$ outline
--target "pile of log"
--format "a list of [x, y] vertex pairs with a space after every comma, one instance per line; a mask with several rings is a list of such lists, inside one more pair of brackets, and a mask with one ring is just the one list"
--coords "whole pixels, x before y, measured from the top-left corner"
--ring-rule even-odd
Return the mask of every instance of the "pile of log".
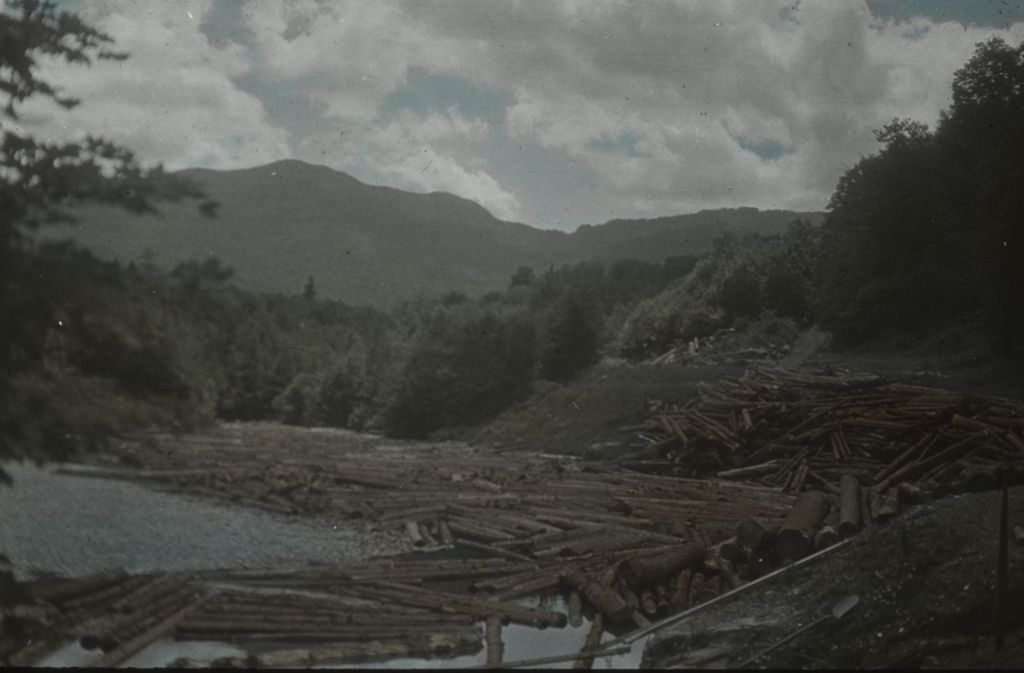
[[652, 457], [671, 464], [679, 472], [693, 476], [708, 475], [778, 487], [792, 493], [818, 489], [839, 497], [844, 477], [867, 491], [865, 517], [875, 521], [891, 517], [900, 506], [947, 493], [996, 487], [1004, 476], [1016, 484], [1024, 474], [1012, 465], [1024, 455], [1024, 405], [1011, 400], [907, 385], [887, 384], [874, 377], [836, 377], [781, 370], [754, 369], [741, 379], [700, 385], [699, 397], [680, 405], [654, 403], [644, 435], [650, 446], [624, 460]]

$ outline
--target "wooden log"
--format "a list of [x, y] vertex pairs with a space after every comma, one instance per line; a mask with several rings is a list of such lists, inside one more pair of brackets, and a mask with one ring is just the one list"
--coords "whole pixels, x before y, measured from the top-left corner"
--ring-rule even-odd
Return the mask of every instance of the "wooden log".
[[697, 605], [715, 599], [721, 592], [721, 578], [718, 573], [710, 577], [707, 577], [694, 588], [691, 599], [691, 605]]
[[622, 623], [630, 620], [632, 609], [618, 592], [611, 582], [585, 575], [574, 569], [570, 569], [563, 572], [561, 576], [567, 586], [578, 591], [598, 610], [606, 616], [611, 623]]
[[737, 572], [733, 564], [729, 561], [725, 559], [720, 559], [718, 563], [719, 571], [728, 589], [731, 590], [739, 588], [744, 583]]
[[454, 534], [464, 538], [470, 538], [482, 542], [488, 543], [506, 540], [514, 540], [515, 536], [505, 532], [492, 528], [481, 526], [470, 520], [453, 517], [449, 517], [448, 524], [450, 531]]
[[474, 549], [519, 562], [531, 563], [535, 563], [535, 560], [527, 556], [502, 548], [487, 544], [479, 543], [459, 537], [454, 540], [456, 545]]
[[454, 541], [454, 538], [447, 522], [443, 517], [438, 522], [439, 535], [443, 545], [452, 545]]
[[70, 579], [41, 580], [32, 585], [30, 591], [33, 598], [53, 603], [60, 603], [64, 601], [81, 597], [91, 593], [100, 591], [123, 581], [127, 578], [127, 573], [120, 571], [98, 573], [80, 578]]
[[476, 654], [481, 649], [482, 643], [479, 631], [457, 633], [401, 639], [339, 644], [326, 647], [276, 650], [249, 656], [216, 661], [215, 666], [238, 668], [282, 668], [307, 667], [346, 663], [352, 664], [408, 658], [428, 658], [436, 656], [455, 656]]
[[930, 500], [930, 496], [926, 491], [914, 484], [906, 482], [901, 482], [897, 488], [900, 500], [909, 505], [917, 505], [926, 503]]
[[195, 638], [208, 640], [225, 639], [241, 640], [250, 639], [266, 639], [319, 641], [362, 641], [397, 638], [420, 634], [430, 635], [447, 631], [458, 631], [474, 627], [470, 625], [453, 623], [381, 624], [340, 624], [325, 620], [274, 620], [260, 619], [193, 617], [182, 622], [176, 630], [178, 640]]
[[712, 549], [712, 553], [719, 558], [723, 559], [735, 564], [740, 564], [745, 563], [749, 555], [750, 550], [742, 545], [733, 537], [718, 544]]
[[747, 519], [738, 524], [736, 530], [736, 540], [741, 546], [752, 550], [762, 547], [766, 537], [769, 537], [770, 528], [758, 520], [752, 519]]
[[601, 612], [597, 612], [594, 616], [585, 642], [581, 651], [581, 655], [574, 664], [573, 668], [577, 670], [590, 670], [593, 666], [594, 658], [594, 654], [600, 646], [602, 636], [604, 632], [604, 618]]
[[825, 525], [814, 535], [814, 550], [819, 551], [837, 543], [843, 538], [834, 526], [829, 525]]
[[486, 620], [485, 636], [486, 648], [486, 666], [492, 668], [500, 667], [504, 658], [504, 647], [501, 636], [502, 632], [502, 627], [500, 617], [491, 617]]
[[892, 519], [898, 516], [900, 509], [899, 505], [900, 503], [898, 489], [890, 489], [888, 493], [883, 497], [877, 518], [880, 524]]
[[126, 577], [123, 581], [117, 582], [104, 589], [81, 596], [77, 598], [61, 601], [61, 607], [64, 612], [87, 611], [113, 603], [132, 593], [152, 580], [151, 576], [137, 576], [135, 577]]
[[754, 465], [727, 470], [716, 473], [717, 479], [746, 479], [770, 474], [778, 470], [781, 466], [785, 464], [785, 460], [776, 459], [770, 461]]
[[693, 578], [693, 571], [687, 569], [678, 574], [672, 583], [669, 600], [670, 606], [674, 609], [685, 609], [688, 605], [690, 590]]
[[843, 474], [840, 480], [840, 518], [838, 532], [844, 537], [848, 537], [857, 533], [861, 526], [860, 495], [860, 485], [856, 477], [851, 474]]
[[881, 494], [877, 487], [869, 489], [869, 499], [870, 517], [873, 522], [880, 522], [879, 518], [882, 507], [882, 501]]
[[655, 583], [677, 574], [682, 570], [688, 568], [694, 568], [704, 561], [706, 553], [705, 546], [694, 543], [688, 543], [654, 555], [642, 556], [628, 559], [620, 565], [620, 575], [630, 584], [636, 586]]
[[420, 536], [428, 547], [436, 547], [440, 545], [437, 539], [430, 530], [427, 524], [421, 521], [417, 525], [419, 529]]
[[99, 668], [106, 667], [111, 668], [116, 667], [123, 663], [152, 643], [171, 633], [178, 624], [187, 617], [191, 611], [199, 607], [210, 598], [212, 594], [204, 592], [194, 596], [188, 604], [182, 607], [176, 606], [171, 610], [161, 615], [161, 619], [148, 627], [145, 631], [122, 643], [89, 666]]
[[582, 600], [579, 591], [574, 589], [569, 592], [568, 603], [568, 624], [573, 627], [578, 627], [582, 625]]
[[970, 435], [935, 454], [925, 459], [909, 463], [895, 472], [880, 483], [878, 487], [880, 491], [884, 491], [887, 485], [901, 481], [908, 481], [927, 472], [937, 466], [955, 461], [963, 458], [974, 450], [978, 448], [980, 442], [988, 433], [984, 431], [980, 431]]
[[406, 520], [404, 525], [408, 537], [414, 546], [419, 547], [424, 546], [426, 542], [421, 533], [418, 523], [416, 521]]
[[491, 598], [497, 601], [512, 601], [530, 595], [555, 588], [560, 584], [560, 576], [548, 569], [545, 574], [519, 583], [494, 594]]
[[541, 628], [551, 626], [559, 628], [566, 624], [566, 616], [560, 613], [529, 609], [516, 604], [494, 601], [481, 601], [426, 590], [405, 584], [379, 582], [372, 585], [350, 586], [344, 588], [346, 592], [387, 600], [393, 603], [430, 609], [445, 613], [471, 615], [483, 618], [494, 616], [499, 616], [512, 622]]
[[787, 516], [775, 540], [775, 551], [783, 561], [795, 561], [814, 552], [813, 536], [829, 512], [829, 504], [825, 494], [815, 491], [810, 491], [800, 495]]

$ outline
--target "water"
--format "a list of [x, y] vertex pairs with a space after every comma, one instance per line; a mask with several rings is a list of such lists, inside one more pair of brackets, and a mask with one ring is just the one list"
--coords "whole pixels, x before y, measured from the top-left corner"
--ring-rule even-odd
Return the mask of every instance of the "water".
[[[133, 572], [249, 567], [299, 567], [312, 563], [350, 562], [376, 555], [408, 552], [408, 545], [399, 536], [340, 527], [147, 489], [132, 483], [86, 476], [56, 474], [51, 470], [23, 464], [3, 465], [16, 482], [12, 488], [0, 488], [0, 550], [8, 556], [21, 580], [42, 573], [77, 575], [118, 568]], [[591, 624], [585, 620], [582, 626], [540, 630], [514, 624], [503, 627], [505, 662], [574, 653], [582, 648]], [[125, 664], [134, 667], [164, 667], [184, 657], [199, 665], [223, 657], [244, 655], [245, 651], [226, 643], [163, 641], [153, 643]], [[326, 668], [454, 668], [484, 665], [486, 649], [474, 655], [443, 659], [398, 659], [378, 663], [322, 666]], [[84, 667], [102, 655], [71, 642], [37, 662], [39, 666]], [[594, 668], [639, 668], [643, 645], [639, 644], [628, 654], [594, 660]], [[572, 662], [547, 665], [551, 668], [571, 668]], [[527, 599], [523, 604], [536, 608], [538, 599]], [[559, 601], [553, 609], [565, 612], [567, 607]]]
[[408, 550], [407, 544], [397, 535], [341, 527], [146, 489], [139, 485], [114, 480], [55, 474], [51, 470], [23, 464], [4, 464], [4, 469], [15, 479], [14, 487], [0, 489], [0, 550], [9, 557], [19, 578], [26, 579], [41, 572], [75, 575], [120, 568], [131, 572], [174, 571], [228, 567], [297, 567], [312, 563], [340, 563]]

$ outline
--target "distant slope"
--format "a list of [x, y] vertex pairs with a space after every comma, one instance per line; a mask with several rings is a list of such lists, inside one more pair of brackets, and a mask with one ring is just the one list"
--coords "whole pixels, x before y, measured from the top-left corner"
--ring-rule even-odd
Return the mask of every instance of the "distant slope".
[[654, 260], [677, 255], [698, 255], [709, 251], [714, 240], [729, 232], [741, 237], [748, 234], [774, 235], [783, 233], [788, 225], [796, 219], [807, 220], [817, 226], [824, 220], [824, 213], [781, 210], [762, 211], [754, 208], [732, 208], [700, 211], [696, 213], [648, 219], [613, 220], [601, 225], [583, 225], [571, 234], [577, 249], [586, 250], [590, 258], [597, 259], [631, 258]]
[[350, 303], [386, 305], [418, 295], [436, 295], [453, 289], [475, 296], [505, 287], [511, 274], [521, 266], [540, 268], [589, 259], [607, 260], [628, 257], [656, 260], [673, 255], [703, 253], [723, 231], [773, 233], [803, 214], [780, 211], [761, 213], [754, 209], [715, 211], [651, 220], [617, 220], [601, 226], [583, 226], [572, 235], [499, 220], [477, 203], [446, 193], [419, 194], [362, 183], [347, 174], [291, 159], [254, 168], [230, 171], [195, 169], [181, 172], [201, 185], [220, 206], [216, 219], [201, 218], [192, 204], [163, 206], [161, 217], [138, 217], [108, 208], [81, 208], [77, 225], [52, 230], [51, 236], [70, 236], [102, 257], [130, 261], [152, 250], [157, 264], [168, 268], [186, 260], [215, 256], [235, 270], [238, 285], [261, 291], [299, 293], [309, 276], [313, 276], [320, 296], [340, 299]]

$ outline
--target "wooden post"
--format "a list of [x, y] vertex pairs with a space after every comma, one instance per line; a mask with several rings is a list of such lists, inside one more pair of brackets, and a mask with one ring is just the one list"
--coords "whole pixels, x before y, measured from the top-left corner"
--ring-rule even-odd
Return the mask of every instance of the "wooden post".
[[500, 667], [504, 657], [504, 647], [501, 634], [502, 631], [501, 618], [497, 616], [492, 616], [487, 619], [485, 624], [486, 656], [486, 666], [493, 668]]
[[582, 600], [579, 591], [575, 590], [571, 590], [569, 594], [568, 605], [568, 622], [570, 626], [577, 627], [582, 626]]
[[594, 660], [593, 652], [600, 646], [600, 641], [604, 631], [603, 616], [599, 611], [594, 616], [586, 641], [581, 651], [589, 653], [576, 660], [573, 668], [579, 670], [588, 670], [592, 668]]
[[1008, 556], [1009, 525], [1008, 520], [1008, 487], [1007, 478], [1004, 474], [1000, 512], [996, 599], [996, 613], [995, 617], [996, 627], [996, 650], [1001, 651], [1004, 646], [1006, 633], [1005, 620], [1007, 596]]

